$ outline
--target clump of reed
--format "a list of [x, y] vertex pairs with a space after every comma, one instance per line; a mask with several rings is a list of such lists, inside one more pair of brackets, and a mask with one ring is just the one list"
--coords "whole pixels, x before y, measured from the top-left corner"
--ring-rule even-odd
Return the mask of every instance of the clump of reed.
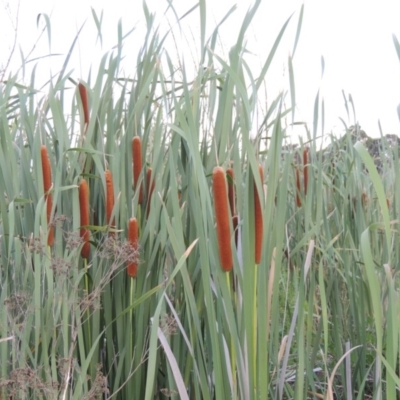
[[[382, 174], [374, 173], [374, 161], [360, 142], [339, 144], [334, 157], [322, 157], [312, 137], [297, 155], [296, 170], [291, 170], [294, 155], [281, 152], [286, 131], [283, 126], [291, 114], [281, 110], [282, 96], [270, 100], [267, 110], [257, 110], [261, 85], [290, 20], [282, 29], [259, 75], [254, 77], [245, 43], [246, 31], [261, 1], [256, 0], [244, 19], [238, 40], [225, 58], [218, 49], [218, 25], [211, 38], [206, 38], [205, 2], [199, 3], [202, 25], [200, 43], [205, 44], [195, 56], [203, 62], [188, 73], [188, 59], [166, 48], [150, 12], [145, 6], [146, 34], [132, 76], [122, 75], [126, 39], [120, 30], [118, 46], [102, 60], [97, 77], [92, 74], [78, 86], [70, 108], [67, 103], [70, 78], [63, 69], [47, 89], [34, 93], [35, 73], [29, 86], [20, 84], [18, 75], [0, 83], [0, 289], [0, 398], [114, 398], [118, 400], [134, 398], [226, 399], [398, 398], [399, 325], [398, 272], [400, 257], [397, 223], [400, 187], [398, 154], [388, 147]], [[101, 29], [101, 18], [93, 10], [94, 22]], [[259, 111], [265, 115], [265, 121], [257, 127]], [[289, 67], [290, 81], [294, 84], [294, 73]], [[303, 10], [297, 18], [299, 33]]]

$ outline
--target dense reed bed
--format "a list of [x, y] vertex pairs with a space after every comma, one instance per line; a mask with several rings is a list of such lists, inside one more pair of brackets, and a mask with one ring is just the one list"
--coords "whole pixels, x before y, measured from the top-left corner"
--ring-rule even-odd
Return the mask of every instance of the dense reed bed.
[[[283, 399], [395, 399], [399, 394], [399, 278], [400, 252], [398, 222], [400, 215], [400, 183], [398, 147], [382, 139], [379, 171], [361, 138], [357, 121], [345, 121], [341, 141], [332, 135], [329, 148], [320, 149], [316, 139], [323, 134], [321, 100], [315, 101], [314, 127], [302, 139], [302, 144], [288, 152], [285, 147], [293, 112], [295, 74], [289, 67], [292, 94], [269, 100], [268, 109], [262, 110], [261, 94], [264, 79], [289, 25], [296, 31], [295, 45], [301, 31], [303, 8], [288, 20], [276, 35], [276, 41], [257, 76], [250, 70], [244, 40], [260, 1], [255, 2], [243, 19], [237, 42], [226, 58], [217, 46], [219, 24], [208, 39], [206, 35], [205, 0], [190, 12], [200, 15], [201, 27], [195, 58], [199, 60], [194, 72], [187, 70], [188, 60], [173, 57], [163, 43], [173, 35], [161, 38], [146, 7], [144, 15], [148, 28], [132, 76], [121, 75], [125, 37], [120, 33], [117, 45], [86, 78], [69, 67], [67, 56], [63, 70], [51, 79], [45, 93], [35, 86], [35, 69], [27, 85], [17, 73], [0, 83], [0, 399], [10, 399]], [[76, 93], [69, 102], [65, 93]], [[400, 44], [394, 40], [400, 57]], [[260, 123], [260, 109], [265, 117]]]

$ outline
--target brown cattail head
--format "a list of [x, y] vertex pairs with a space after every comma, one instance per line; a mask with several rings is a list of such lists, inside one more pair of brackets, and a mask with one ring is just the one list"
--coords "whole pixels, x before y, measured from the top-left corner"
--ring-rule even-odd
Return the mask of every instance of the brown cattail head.
[[[257, 188], [254, 181], [254, 200], [255, 222], [255, 264], [259, 264], [261, 260], [262, 251], [263, 231], [263, 221], [262, 208], [261, 201], [262, 197], [261, 193], [258, 193]], [[261, 165], [259, 165], [259, 173], [262, 186], [263, 184], [263, 169]]]
[[141, 144], [141, 140], [139, 136], [135, 136], [132, 141], [132, 147], [133, 167], [134, 187], [134, 191], [139, 190], [139, 196], [138, 203], [141, 204], [143, 200], [143, 196], [142, 185], [138, 188], [138, 183], [140, 175], [142, 168], [142, 157]]
[[154, 178], [152, 181], [152, 168], [148, 168], [147, 170], [146, 177], [147, 199], [147, 216], [149, 215], [150, 209], [150, 205], [152, 194], [154, 190], [155, 186], [155, 183]]
[[[48, 155], [47, 149], [45, 145], [41, 145], [41, 160], [42, 164], [43, 184], [46, 203], [46, 207], [47, 221], [48, 225], [50, 223], [52, 207], [52, 194], [48, 192], [51, 190], [52, 182], [52, 178], [50, 161]], [[48, 231], [48, 236], [47, 243], [48, 241], [48, 246], [52, 246], [54, 243], [54, 226], [50, 224]]]
[[228, 191], [229, 203], [232, 217], [236, 214], [235, 209], [235, 197], [234, 178], [234, 172], [232, 168], [228, 168], [226, 172], [227, 176], [228, 186]]
[[89, 112], [88, 99], [87, 90], [85, 86], [81, 83], [79, 83], [78, 86], [80, 96], [82, 104], [84, 117], [84, 124], [86, 125], [86, 129], [89, 122]]
[[300, 173], [298, 168], [296, 167], [295, 171], [296, 175], [296, 201], [297, 207], [301, 207], [300, 190], [301, 190], [300, 185]]
[[111, 221], [111, 217], [114, 206], [114, 194], [113, 181], [112, 174], [110, 170], [106, 170], [105, 172], [106, 188], [106, 223], [112, 226], [114, 226], [115, 221]]
[[388, 209], [390, 208], [390, 202], [389, 198], [386, 198], [386, 201]]
[[216, 220], [218, 242], [221, 266], [224, 271], [231, 271], [233, 267], [233, 262], [230, 237], [229, 215], [228, 206], [228, 196], [226, 184], [226, 178], [225, 173], [222, 167], [215, 167], [213, 171], [213, 182], [214, 204]]
[[309, 155], [309, 150], [307, 146], [303, 151], [303, 169], [304, 187], [304, 193], [305, 197], [307, 195], [308, 183], [308, 173]]
[[368, 198], [367, 194], [363, 190], [361, 197], [361, 202], [363, 207], [366, 207], [368, 204], [369, 199]]
[[52, 184], [52, 178], [50, 162], [48, 155], [47, 148], [44, 144], [41, 147], [41, 158], [42, 164], [43, 180], [44, 192], [46, 195], [51, 188]]
[[234, 215], [232, 218], [232, 222], [235, 236], [235, 244], [237, 248], [238, 240], [238, 215]]
[[[138, 242], [138, 228], [137, 219], [132, 217], [129, 221], [128, 232], [128, 240], [134, 251], [134, 256], [135, 260], [137, 258]], [[129, 262], [127, 266], [127, 273], [131, 278], [135, 278], [137, 274], [138, 265], [137, 261], [133, 262]]]
[[90, 250], [90, 243], [89, 241], [90, 237], [90, 233], [89, 229], [83, 227], [89, 225], [89, 191], [87, 183], [85, 179], [82, 179], [79, 185], [79, 193], [80, 215], [80, 226], [81, 224], [80, 232], [80, 236], [83, 241], [83, 245], [81, 251], [81, 256], [86, 259], [89, 258]]

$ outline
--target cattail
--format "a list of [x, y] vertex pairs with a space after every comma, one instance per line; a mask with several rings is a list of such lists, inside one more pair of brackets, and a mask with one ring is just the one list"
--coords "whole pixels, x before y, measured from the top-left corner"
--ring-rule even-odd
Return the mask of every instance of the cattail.
[[[52, 184], [51, 167], [46, 146], [42, 144], [41, 149], [42, 172], [43, 176], [43, 183], [46, 205], [47, 223], [49, 224], [51, 218], [52, 204], [52, 194], [49, 192], [51, 188]], [[48, 246], [52, 246], [54, 243], [54, 227], [50, 224], [48, 231], [48, 238], [47, 240]]]
[[84, 124], [86, 125], [86, 129], [89, 122], [89, 112], [88, 99], [87, 90], [85, 86], [81, 83], [79, 83], [78, 86], [80, 96], [82, 104], [84, 117]]
[[300, 190], [300, 173], [298, 168], [297, 167], [295, 171], [296, 173], [296, 201], [297, 207], [301, 207]]
[[152, 168], [148, 168], [147, 170], [146, 177], [147, 197], [147, 216], [149, 215], [150, 209], [150, 203], [152, 195], [153, 192], [155, 187], [155, 183], [154, 178], [152, 181]]
[[232, 270], [233, 264], [230, 237], [229, 215], [228, 206], [228, 198], [225, 173], [222, 167], [215, 167], [213, 171], [213, 183], [214, 203], [216, 219], [217, 233], [220, 257], [221, 266], [224, 271], [228, 271]]
[[[262, 198], [261, 193], [258, 193], [257, 188], [254, 181], [254, 200], [255, 222], [255, 264], [259, 264], [261, 260], [262, 249], [263, 231], [263, 221], [261, 201]], [[259, 165], [259, 173], [262, 186], [263, 184], [263, 169], [261, 165]]]
[[[137, 219], [132, 217], [129, 221], [128, 232], [128, 240], [134, 251], [134, 256], [135, 260], [137, 258], [138, 242], [138, 228]], [[137, 274], [138, 263], [136, 261], [134, 262], [129, 262], [127, 266], [127, 273], [131, 278], [135, 278]]]
[[134, 187], [134, 191], [139, 190], [139, 196], [138, 203], [141, 204], [143, 199], [142, 185], [138, 189], [137, 187], [140, 175], [142, 168], [142, 161], [141, 144], [141, 140], [139, 136], [135, 136], [132, 141], [132, 149], [133, 165]]
[[238, 215], [234, 215], [232, 218], [232, 222], [235, 236], [235, 244], [237, 247], [238, 241]]
[[363, 191], [361, 197], [361, 202], [363, 207], [366, 207], [368, 203], [368, 198], [367, 194]]
[[235, 197], [234, 178], [234, 172], [232, 168], [228, 168], [226, 172], [227, 176], [228, 186], [228, 195], [231, 214], [233, 216], [236, 214], [235, 209]]
[[90, 250], [90, 244], [89, 240], [90, 236], [90, 232], [89, 229], [83, 227], [89, 225], [89, 191], [87, 183], [85, 179], [82, 179], [79, 185], [79, 193], [80, 215], [80, 226], [81, 224], [80, 232], [80, 236], [83, 241], [83, 245], [81, 251], [81, 256], [86, 259], [89, 258]]
[[112, 226], [113, 226], [115, 221], [111, 222], [111, 217], [114, 206], [114, 194], [113, 181], [112, 174], [110, 170], [106, 170], [105, 172], [106, 188], [106, 223]]
[[309, 163], [308, 159], [308, 155], [309, 149], [306, 147], [303, 151], [303, 169], [304, 187], [304, 193], [305, 197], [307, 195], [308, 183], [308, 163]]
[[386, 201], [388, 209], [390, 208], [390, 202], [389, 198], [386, 198]]

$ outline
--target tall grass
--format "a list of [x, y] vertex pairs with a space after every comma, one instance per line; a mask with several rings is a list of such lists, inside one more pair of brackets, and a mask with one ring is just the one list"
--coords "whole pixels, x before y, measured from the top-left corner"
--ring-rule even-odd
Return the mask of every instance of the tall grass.
[[[354, 144], [359, 129], [348, 128], [343, 139], [333, 138], [328, 149], [317, 148], [318, 123], [304, 145], [288, 153], [284, 147], [289, 128], [283, 118], [294, 109], [294, 72], [290, 67], [291, 108], [283, 109], [284, 94], [271, 101], [263, 122], [257, 127], [258, 97], [265, 77], [291, 19], [284, 24], [257, 78], [249, 67], [244, 38], [261, 0], [255, 2], [243, 19], [236, 44], [225, 59], [217, 49], [219, 24], [207, 39], [204, 0], [190, 11], [198, 12], [201, 20], [199, 58], [193, 78], [186, 60], [172, 57], [154, 25], [154, 17], [144, 5], [147, 30], [132, 77], [121, 76], [123, 39], [120, 34], [115, 51], [105, 54], [97, 71], [80, 78], [68, 68], [69, 54], [59, 75], [52, 78], [43, 97], [36, 90], [34, 69], [29, 84], [22, 85], [17, 74], [0, 83], [0, 188], [1, 240], [0, 311], [0, 398], [90, 399], [94, 398], [267, 399], [333, 399], [396, 398], [398, 394], [399, 327], [398, 267], [400, 256], [397, 222], [400, 210], [399, 152], [383, 140], [381, 174], [361, 140]], [[213, 170], [222, 171], [228, 227], [219, 239], [217, 195], [213, 189]], [[230, 248], [233, 269], [220, 267], [221, 243]], [[42, 171], [44, 149], [53, 174], [50, 192]], [[300, 35], [303, 11], [301, 7], [296, 27], [295, 48]], [[316, 100], [314, 121], [324, 120]], [[54, 227], [54, 245], [48, 246], [49, 227]], [[66, 104], [67, 91], [79, 94]], [[89, 210], [81, 206], [88, 194]], [[87, 183], [83, 197], [82, 181]], [[53, 202], [49, 211], [49, 193]]]

